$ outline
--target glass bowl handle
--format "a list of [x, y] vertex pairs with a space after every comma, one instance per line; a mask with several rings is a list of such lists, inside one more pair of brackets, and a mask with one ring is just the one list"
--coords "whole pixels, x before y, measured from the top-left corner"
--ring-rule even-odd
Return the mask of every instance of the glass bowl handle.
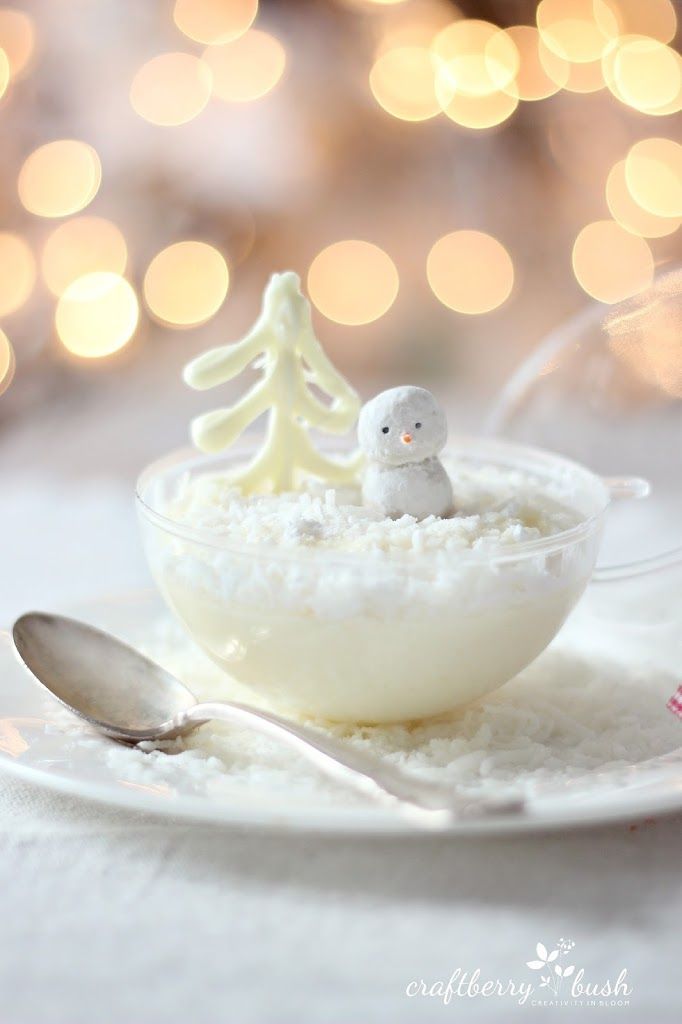
[[[662, 570], [682, 563], [682, 548], [677, 548], [652, 557], [618, 565], [596, 567], [592, 576], [592, 582], [608, 582], [626, 579], [652, 572]], [[602, 479], [613, 500], [646, 498], [651, 492], [651, 485], [647, 480], [637, 477], [608, 477]]]
[[651, 492], [651, 485], [646, 479], [639, 477], [626, 477], [608, 477], [602, 478], [605, 485], [610, 493], [612, 500], [629, 499], [641, 499], [649, 496]]

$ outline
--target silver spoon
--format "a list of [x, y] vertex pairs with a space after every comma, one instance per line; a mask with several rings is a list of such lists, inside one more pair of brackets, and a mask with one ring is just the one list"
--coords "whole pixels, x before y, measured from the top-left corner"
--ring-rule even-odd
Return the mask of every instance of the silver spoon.
[[22, 615], [13, 626], [13, 640], [20, 659], [39, 683], [72, 712], [112, 739], [128, 744], [174, 739], [214, 719], [255, 729], [288, 745], [333, 779], [350, 784], [366, 794], [390, 801], [408, 815], [435, 827], [462, 818], [473, 819], [491, 814], [517, 812], [523, 808], [523, 801], [517, 797], [498, 800], [464, 797], [449, 786], [426, 783], [311, 727], [304, 726], [271, 713], [234, 702], [216, 701], [198, 703], [190, 691], [167, 671], [112, 636], [76, 620], [52, 614], [35, 612]]

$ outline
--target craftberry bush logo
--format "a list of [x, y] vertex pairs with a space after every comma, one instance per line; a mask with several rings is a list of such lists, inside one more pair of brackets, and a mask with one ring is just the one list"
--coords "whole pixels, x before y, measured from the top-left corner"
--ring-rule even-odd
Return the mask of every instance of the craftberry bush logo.
[[547, 949], [541, 942], [537, 943], [536, 949], [537, 959], [527, 961], [527, 966], [533, 970], [546, 972], [540, 976], [540, 989], [546, 988], [558, 997], [564, 980], [571, 977], [575, 971], [575, 965], [571, 964], [562, 965], [558, 961], [560, 957], [568, 955], [575, 945], [573, 941], [560, 938], [557, 943], [557, 948], [548, 953]]
[[550, 951], [541, 941], [536, 944], [535, 957], [524, 965], [537, 974], [538, 981], [486, 978], [478, 967], [470, 972], [458, 966], [448, 978], [428, 982], [423, 979], [410, 981], [405, 990], [408, 998], [418, 997], [435, 999], [446, 1005], [457, 999], [492, 998], [511, 998], [520, 1005], [544, 1007], [561, 1006], [600, 1007], [628, 1007], [632, 989], [627, 980], [627, 968], [623, 967], [615, 978], [597, 979], [589, 978], [584, 968], [572, 963], [575, 944], [572, 940], [561, 937]]

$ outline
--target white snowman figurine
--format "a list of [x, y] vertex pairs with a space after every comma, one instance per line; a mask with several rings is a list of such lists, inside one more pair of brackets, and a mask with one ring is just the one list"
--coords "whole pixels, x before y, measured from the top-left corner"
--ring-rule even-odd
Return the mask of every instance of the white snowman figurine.
[[358, 436], [360, 447], [368, 460], [362, 486], [363, 501], [366, 505], [379, 509], [385, 516], [395, 519], [407, 514], [420, 521], [429, 516], [445, 517], [453, 513], [453, 498], [451, 482], [438, 456], [447, 441], [447, 423], [445, 415], [429, 390], [412, 386], [403, 386], [384, 391], [363, 406], [358, 423]]

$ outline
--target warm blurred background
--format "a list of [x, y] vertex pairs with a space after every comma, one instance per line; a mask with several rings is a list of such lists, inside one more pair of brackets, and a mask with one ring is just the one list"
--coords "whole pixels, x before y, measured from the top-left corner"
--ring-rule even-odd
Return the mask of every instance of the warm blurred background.
[[[0, 175], [0, 462], [4, 509], [19, 521], [39, 509], [44, 517], [38, 541], [65, 552], [57, 576], [72, 567], [79, 517], [91, 528], [101, 509], [116, 505], [127, 518], [131, 479], [144, 462], [186, 441], [188, 418], [208, 403], [180, 385], [180, 367], [200, 349], [235, 338], [254, 320], [263, 284], [273, 270], [298, 270], [315, 308], [318, 333], [337, 363], [365, 394], [390, 383], [411, 382], [433, 387], [446, 401], [459, 427], [473, 428], [509, 373], [556, 325], [594, 298], [610, 306], [646, 291], [656, 272], [680, 260], [682, 62], [676, 44], [680, 8], [670, 0], [327, 0], [37, 0], [0, 8], [0, 113], [3, 147]], [[679, 350], [668, 343], [662, 361], [634, 347], [622, 351], [627, 372], [675, 398], [682, 394]], [[106, 522], [112, 565], [101, 569], [107, 579], [130, 560], [128, 527], [119, 534]]]

